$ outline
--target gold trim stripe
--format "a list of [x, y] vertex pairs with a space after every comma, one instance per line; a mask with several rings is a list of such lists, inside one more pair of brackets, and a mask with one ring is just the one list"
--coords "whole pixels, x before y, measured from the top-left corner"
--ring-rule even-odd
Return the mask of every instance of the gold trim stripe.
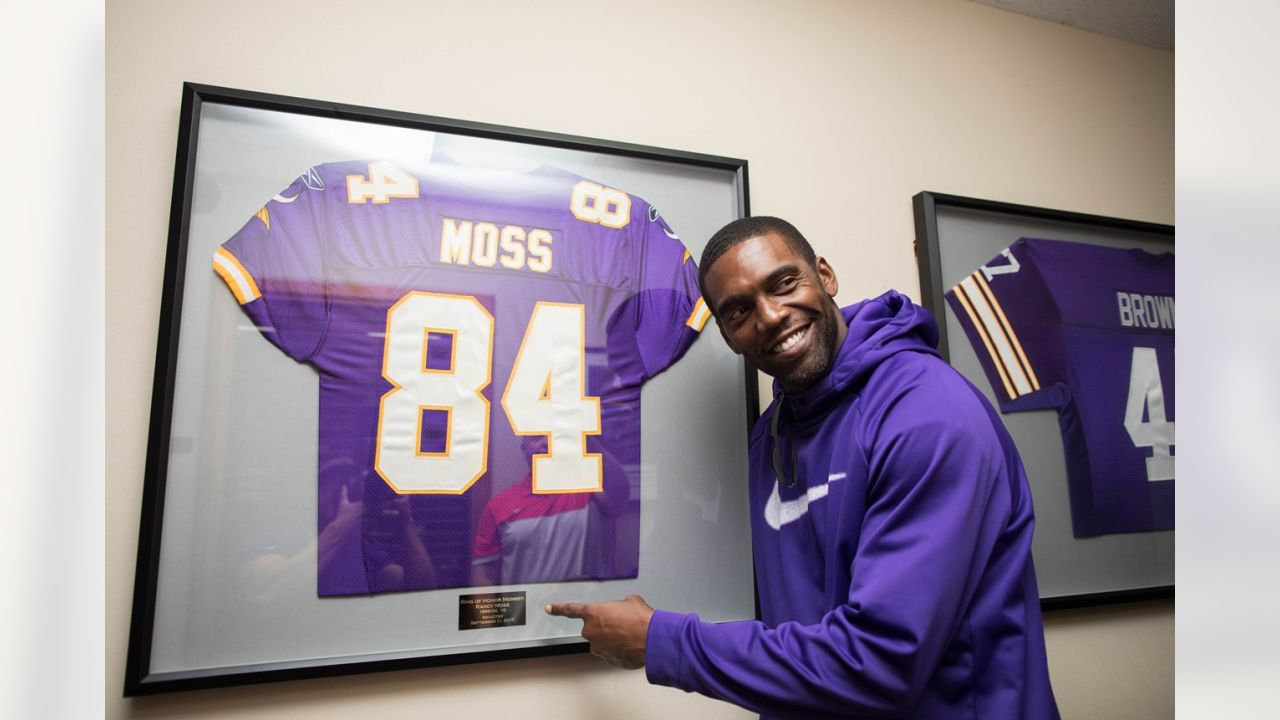
[[696, 331], [701, 332], [711, 315], [709, 308], [706, 305], [704, 299], [700, 297], [696, 302], [685, 324]]
[[247, 271], [236, 257], [224, 247], [219, 247], [214, 254], [212, 263], [214, 269], [222, 278], [232, 291], [239, 303], [243, 305], [253, 301], [261, 297], [261, 293], [251, 274]]
[[958, 285], [952, 288], [952, 292], [964, 309], [970, 320], [971, 325], [976, 329], [988, 353], [991, 358], [1008, 396], [1012, 400], [1018, 396], [1010, 382], [1003, 365], [993, 348], [990, 340], [982, 324], [967, 299], [963, 288]]
[[975, 272], [974, 276], [986, 299], [994, 310], [1003, 330], [1010, 341], [1027, 375], [1034, 390], [1040, 390], [1040, 384], [1031, 364], [1028, 359], [1017, 336], [1003, 311], [999, 302], [981, 272]]
[[974, 273], [960, 282], [961, 287], [988, 335], [997, 354], [1019, 396], [1030, 393], [1033, 389], [1014, 352], [1012, 344], [995, 316], [995, 312], [977, 287], [975, 277], [979, 273]]

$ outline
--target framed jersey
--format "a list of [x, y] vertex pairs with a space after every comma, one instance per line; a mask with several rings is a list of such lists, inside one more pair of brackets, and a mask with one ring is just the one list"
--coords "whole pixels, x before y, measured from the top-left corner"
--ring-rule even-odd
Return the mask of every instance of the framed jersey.
[[1058, 607], [1172, 595], [1173, 580], [1174, 489], [1176, 481], [1176, 399], [1174, 383], [1174, 244], [1173, 227], [923, 192], [915, 197], [918, 255], [924, 304], [939, 316], [942, 354], [994, 403], [1017, 444], [1033, 490], [1037, 523], [1034, 552], [1043, 605]]
[[[747, 211], [746, 162], [741, 160], [190, 84], [184, 89], [126, 685], [128, 694], [585, 650], [573, 626], [540, 613], [549, 600], [617, 598], [634, 591], [721, 621], [754, 617], [744, 478], [747, 430], [756, 413], [753, 371], [718, 342], [698, 341], [710, 318], [698, 288], [696, 261], [706, 236]], [[712, 581], [693, 587], [679, 579], [695, 575]]]

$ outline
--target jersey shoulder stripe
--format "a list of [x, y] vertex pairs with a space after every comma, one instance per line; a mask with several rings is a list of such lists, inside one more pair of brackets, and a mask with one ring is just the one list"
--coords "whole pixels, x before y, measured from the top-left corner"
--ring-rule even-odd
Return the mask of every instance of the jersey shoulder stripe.
[[1006, 394], [1011, 399], [1019, 397], [1010, 381], [1009, 375], [997, 352], [992, 345], [992, 340], [969, 300], [963, 283], [952, 288], [950, 292], [963, 309], [968, 317], [970, 326], [975, 330], [979, 337], [998, 374]]
[[1008, 319], [1002, 307], [984, 274], [980, 271], [972, 274], [984, 298], [991, 306], [1002, 329], [1016, 354], [1016, 358], [1031, 384], [1033, 390], [1040, 390], [1040, 384], [1036, 374], [1011, 323]]
[[952, 291], [965, 309], [972, 324], [982, 337], [989, 356], [1001, 376], [1011, 400], [1039, 389], [1039, 384], [1015, 333], [998, 301], [978, 273], [973, 273], [960, 282]]
[[224, 247], [219, 247], [214, 254], [212, 264], [214, 269], [229, 287], [240, 304], [245, 305], [261, 297], [261, 291], [251, 275], [231, 252]]
[[710, 317], [710, 311], [703, 298], [699, 297], [685, 323], [689, 327], [693, 329], [697, 332], [701, 332]]

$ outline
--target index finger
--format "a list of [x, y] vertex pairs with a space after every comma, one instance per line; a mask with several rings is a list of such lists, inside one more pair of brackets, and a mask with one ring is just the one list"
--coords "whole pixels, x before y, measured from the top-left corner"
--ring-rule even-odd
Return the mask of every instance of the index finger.
[[547, 614], [557, 616], [580, 619], [585, 618], [586, 605], [581, 603], [571, 603], [550, 603], [546, 605], [544, 609]]

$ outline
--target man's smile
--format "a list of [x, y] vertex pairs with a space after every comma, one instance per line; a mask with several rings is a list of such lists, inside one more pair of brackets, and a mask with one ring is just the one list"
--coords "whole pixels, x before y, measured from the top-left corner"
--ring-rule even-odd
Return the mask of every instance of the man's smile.
[[781, 340], [772, 346], [769, 350], [770, 355], [778, 356], [786, 354], [791, 350], [799, 345], [807, 336], [810, 325], [807, 324], [787, 332]]

